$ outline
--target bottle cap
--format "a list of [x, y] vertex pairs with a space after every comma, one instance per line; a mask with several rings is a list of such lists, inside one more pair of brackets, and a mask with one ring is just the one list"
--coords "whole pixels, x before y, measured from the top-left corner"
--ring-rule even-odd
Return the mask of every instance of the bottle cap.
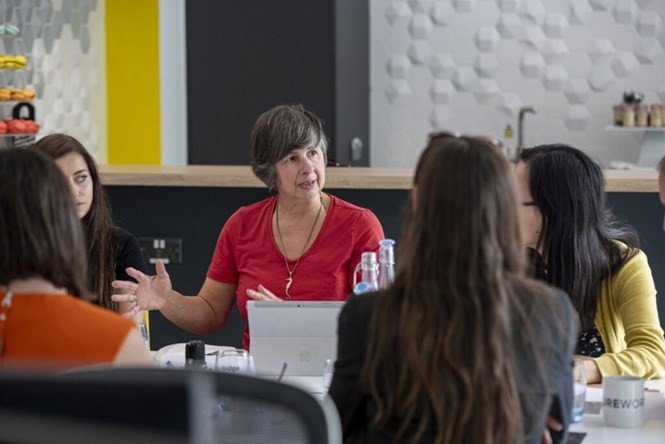
[[371, 284], [363, 281], [356, 284], [353, 289], [354, 294], [358, 295], [364, 293], [371, 291], [373, 289]]
[[363, 252], [361, 255], [361, 267], [365, 268], [366, 267], [371, 267], [377, 264], [377, 256], [375, 252]]
[[394, 249], [395, 241], [391, 239], [384, 239], [379, 241], [379, 245], [380, 249], [379, 254], [379, 261], [382, 263], [395, 264], [394, 255]]

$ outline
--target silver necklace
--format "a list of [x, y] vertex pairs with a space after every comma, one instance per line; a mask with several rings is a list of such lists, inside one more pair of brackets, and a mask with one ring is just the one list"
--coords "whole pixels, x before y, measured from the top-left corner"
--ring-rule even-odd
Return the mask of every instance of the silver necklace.
[[278, 237], [281, 245], [281, 252], [285, 262], [285, 265], [289, 275], [285, 280], [286, 282], [285, 293], [288, 299], [291, 299], [291, 295], [289, 294], [289, 290], [293, 283], [293, 275], [312, 237], [315, 228], [323, 208], [322, 198], [320, 198], [320, 206], [313, 224], [303, 248], [292, 269], [289, 266], [285, 248], [279, 224], [279, 203], [277, 202], [275, 211], [276, 215], [276, 221]]

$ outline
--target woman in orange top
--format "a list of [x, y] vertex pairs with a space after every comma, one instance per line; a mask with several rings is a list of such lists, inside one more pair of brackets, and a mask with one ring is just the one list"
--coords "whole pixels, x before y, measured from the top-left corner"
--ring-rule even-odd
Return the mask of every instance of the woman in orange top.
[[66, 180], [53, 161], [44, 155], [35, 151], [16, 148], [0, 150], [0, 241], [4, 253], [0, 257], [0, 366], [31, 366], [50, 369], [58, 369], [91, 364], [150, 364], [152, 361], [133, 322], [107, 310], [95, 306], [84, 300], [95, 299], [86, 288], [87, 268], [83, 233]]

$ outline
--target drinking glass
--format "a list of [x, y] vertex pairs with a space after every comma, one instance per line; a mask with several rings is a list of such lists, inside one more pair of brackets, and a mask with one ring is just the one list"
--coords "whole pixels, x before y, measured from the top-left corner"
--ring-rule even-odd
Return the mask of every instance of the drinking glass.
[[323, 370], [323, 395], [326, 396], [332, 381], [334, 370], [335, 360], [331, 359], [326, 359]]
[[572, 423], [578, 423], [581, 421], [584, 410], [587, 383], [584, 368], [584, 361], [581, 359], [574, 359], [573, 375], [574, 391], [572, 418]]
[[240, 349], [233, 349], [231, 350], [222, 350], [218, 352], [215, 363], [215, 370], [221, 372], [243, 374], [251, 374], [251, 366], [249, 356], [246, 350]]

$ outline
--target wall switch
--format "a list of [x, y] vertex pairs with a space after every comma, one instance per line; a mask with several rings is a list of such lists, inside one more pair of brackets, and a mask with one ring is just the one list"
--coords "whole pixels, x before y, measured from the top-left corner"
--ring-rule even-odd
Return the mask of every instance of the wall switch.
[[166, 237], [139, 237], [138, 239], [144, 258], [146, 262], [152, 264], [156, 263], [157, 259], [162, 259], [165, 264], [177, 264], [182, 263], [182, 238]]

